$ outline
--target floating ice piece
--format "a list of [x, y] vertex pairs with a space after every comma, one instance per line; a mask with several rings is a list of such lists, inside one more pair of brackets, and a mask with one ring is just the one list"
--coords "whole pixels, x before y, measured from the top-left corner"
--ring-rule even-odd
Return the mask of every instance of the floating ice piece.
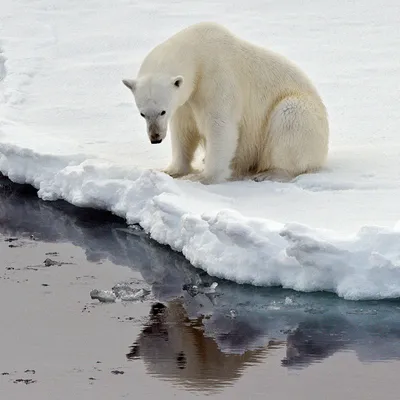
[[287, 296], [285, 299], [285, 300], [284, 304], [287, 305], [293, 305], [294, 302], [293, 302], [292, 298], [291, 298]]
[[211, 294], [215, 293], [215, 290], [219, 283], [215, 282], [210, 285], [206, 283], [199, 285], [189, 284], [185, 284], [182, 286], [182, 290], [187, 291], [190, 296], [194, 297], [200, 293], [203, 294]]
[[101, 290], [95, 289], [90, 292], [91, 299], [97, 299], [101, 302], [115, 302], [117, 298], [115, 294], [112, 291], [108, 290]]
[[150, 292], [151, 291], [142, 288], [142, 289], [127, 291], [121, 294], [119, 298], [122, 300], [120, 301], [135, 301], [144, 299]]
[[232, 309], [231, 311], [230, 309], [229, 316], [233, 319], [235, 319], [237, 316], [237, 311]]
[[127, 283], [118, 283], [111, 290], [101, 290], [95, 289], [90, 292], [91, 299], [97, 299], [101, 302], [131, 301], [136, 301], [145, 299], [150, 293], [150, 290], [143, 288], [133, 288]]

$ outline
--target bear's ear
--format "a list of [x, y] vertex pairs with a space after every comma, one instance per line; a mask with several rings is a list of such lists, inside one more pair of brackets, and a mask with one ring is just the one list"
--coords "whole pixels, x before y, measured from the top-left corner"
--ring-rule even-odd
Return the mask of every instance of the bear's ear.
[[136, 80], [132, 79], [123, 79], [122, 81], [125, 86], [134, 92], [136, 88]]
[[177, 76], [173, 78], [172, 79], [172, 84], [176, 87], [178, 88], [182, 86], [183, 82], [183, 80], [184, 80], [182, 76]]

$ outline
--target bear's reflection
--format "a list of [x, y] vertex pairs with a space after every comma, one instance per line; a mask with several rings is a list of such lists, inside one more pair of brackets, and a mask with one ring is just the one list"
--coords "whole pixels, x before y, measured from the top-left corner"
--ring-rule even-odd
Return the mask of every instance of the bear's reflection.
[[258, 363], [267, 356], [268, 351], [281, 345], [277, 342], [271, 342], [264, 348], [251, 351], [247, 351], [242, 354], [231, 354], [222, 352], [213, 338], [205, 336], [203, 326], [203, 317], [193, 320], [189, 320], [182, 304], [179, 300], [174, 300], [165, 305], [161, 303], [156, 303], [152, 305], [148, 322], [126, 356], [130, 360], [143, 359], [149, 373], [165, 379], [174, 381], [190, 390], [214, 391], [224, 386], [231, 384], [240, 377], [246, 367]]

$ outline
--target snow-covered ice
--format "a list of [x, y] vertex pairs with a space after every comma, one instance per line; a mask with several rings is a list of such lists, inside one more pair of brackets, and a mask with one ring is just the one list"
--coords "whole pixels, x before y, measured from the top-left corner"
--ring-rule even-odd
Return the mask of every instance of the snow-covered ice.
[[[183, 253], [191, 263], [212, 275], [255, 285], [279, 285], [301, 291], [327, 290], [347, 299], [376, 299], [400, 297], [400, 140], [397, 135], [400, 125], [399, 99], [400, 87], [400, 31], [398, 27], [400, 4], [396, 0], [343, 2], [311, 0], [302, 1], [222, 1], [182, 2], [178, 0], [152, 2], [97, 0], [80, 1], [20, 0], [3, 0], [0, 12], [0, 171], [16, 182], [31, 184], [39, 189], [39, 196], [47, 200], [64, 199], [76, 205], [103, 208], [142, 226], [155, 240]], [[242, 37], [281, 52], [299, 64], [310, 76], [320, 91], [329, 111], [331, 130], [331, 148], [327, 167], [319, 173], [300, 177], [290, 183], [262, 182], [234, 182], [209, 186], [174, 179], [153, 170], [166, 165], [170, 157], [169, 142], [153, 147], [148, 141], [143, 120], [135, 109], [132, 97], [120, 80], [134, 75], [145, 54], [156, 44], [185, 26], [202, 20], [213, 20], [224, 24]]]

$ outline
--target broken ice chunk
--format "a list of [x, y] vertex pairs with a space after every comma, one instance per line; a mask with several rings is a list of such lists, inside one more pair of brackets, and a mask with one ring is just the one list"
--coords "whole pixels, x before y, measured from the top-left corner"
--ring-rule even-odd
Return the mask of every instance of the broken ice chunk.
[[111, 291], [107, 290], [101, 290], [95, 289], [90, 292], [91, 299], [97, 299], [101, 302], [115, 302], [117, 298], [115, 294]]
[[182, 286], [182, 290], [187, 291], [188, 293], [191, 297], [195, 297], [199, 292], [198, 286], [196, 285], [189, 284], [185, 284]]
[[101, 290], [95, 289], [90, 292], [91, 299], [97, 299], [102, 302], [128, 301], [137, 301], [145, 299], [150, 293], [150, 290], [142, 288], [132, 288], [129, 284], [125, 283], [118, 283], [111, 290]]
[[198, 285], [190, 284], [185, 284], [182, 286], [182, 290], [187, 291], [190, 296], [194, 297], [200, 293], [207, 294], [211, 294], [215, 293], [215, 290], [219, 283], [215, 282], [210, 285], [207, 283], [202, 284], [197, 286]]
[[293, 305], [294, 302], [293, 301], [290, 297], [286, 297], [285, 300], [285, 305]]
[[114, 285], [111, 290], [115, 295], [117, 297], [122, 297], [128, 294], [131, 294], [134, 290], [133, 288], [126, 283], [119, 283], [115, 285]]
[[121, 293], [119, 297], [122, 301], [136, 301], [142, 299], [143, 299], [151, 292], [148, 290], [144, 289], [140, 289], [132, 290], [131, 288], [131, 291], [126, 291], [125, 293]]

